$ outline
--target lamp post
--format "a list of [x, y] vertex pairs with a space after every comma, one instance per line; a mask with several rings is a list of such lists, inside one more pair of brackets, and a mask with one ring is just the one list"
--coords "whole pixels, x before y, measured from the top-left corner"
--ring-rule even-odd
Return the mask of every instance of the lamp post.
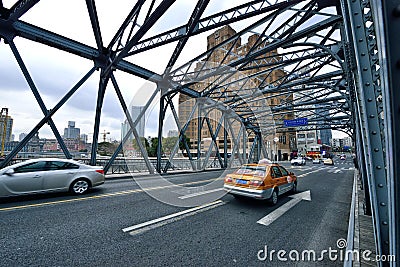
[[277, 143], [279, 140], [279, 138], [278, 137], [274, 137], [273, 142], [274, 140], [275, 148], [274, 157], [274, 161], [277, 161]]

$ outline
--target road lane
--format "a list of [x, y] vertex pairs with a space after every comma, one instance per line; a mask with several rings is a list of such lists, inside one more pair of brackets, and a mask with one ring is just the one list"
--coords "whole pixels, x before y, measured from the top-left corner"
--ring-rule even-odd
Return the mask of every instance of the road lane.
[[[73, 196], [64, 193], [60, 194], [44, 194], [33, 196], [12, 197], [0, 200], [0, 211], [6, 211], [18, 209], [33, 208], [41, 207], [49, 205], [66, 204], [73, 202], [93, 200], [107, 197], [116, 197], [127, 194], [141, 193], [145, 191], [156, 196], [164, 196], [157, 198], [160, 200], [167, 199], [179, 206], [195, 206], [204, 204], [222, 197], [225, 193], [222, 189], [223, 174], [231, 171], [213, 171], [209, 172], [172, 175], [160, 176], [147, 176], [131, 178], [107, 180], [106, 185], [98, 188], [94, 188], [90, 193], [83, 196]], [[286, 163], [288, 169], [294, 171], [299, 179], [309, 174], [325, 170], [331, 172], [338, 173], [337, 167], [320, 165], [302, 166], [288, 166]], [[196, 197], [207, 195], [203, 200], [186, 201], [179, 201]], [[128, 190], [117, 191], [122, 187]], [[159, 191], [155, 194], [151, 191]], [[215, 192], [218, 194], [209, 195]]]
[[[298, 191], [311, 190], [312, 201], [300, 202], [268, 227], [255, 223], [261, 218], [289, 201], [288, 195], [284, 195], [275, 207], [269, 206], [265, 202], [249, 200], [238, 200], [227, 194], [221, 200], [226, 204], [155, 228], [133, 236], [120, 230], [126, 227], [149, 221], [186, 210], [186, 208], [170, 206], [155, 200], [144, 193], [127, 194], [116, 197], [101, 198], [89, 201], [80, 201], [36, 208], [1, 212], [0, 231], [2, 258], [0, 266], [82, 266], [86, 265], [99, 266], [137, 266], [172, 265], [179, 266], [196, 265], [219, 266], [226, 264], [241, 266], [264, 266], [266, 261], [257, 260], [257, 253], [267, 245], [272, 249], [298, 250], [334, 247], [337, 239], [346, 236], [348, 211], [350, 206], [351, 187], [353, 172], [345, 165], [342, 173], [329, 173], [330, 167], [321, 165], [306, 165], [312, 169], [298, 168], [290, 169], [299, 175], [321, 169], [299, 179]], [[135, 185], [123, 180], [114, 180], [93, 194], [100, 194], [105, 191], [116, 192], [135, 189]], [[209, 176], [200, 178], [190, 175], [186, 177], [175, 178], [182, 182], [189, 182], [209, 178]], [[26, 200], [36, 202], [54, 200], [51, 196], [40, 200]], [[323, 262], [330, 267], [340, 263]], [[274, 261], [272, 265], [280, 266], [284, 263]], [[15, 201], [1, 205], [16, 205]], [[62, 196], [66, 198], [75, 198], [70, 196]]]

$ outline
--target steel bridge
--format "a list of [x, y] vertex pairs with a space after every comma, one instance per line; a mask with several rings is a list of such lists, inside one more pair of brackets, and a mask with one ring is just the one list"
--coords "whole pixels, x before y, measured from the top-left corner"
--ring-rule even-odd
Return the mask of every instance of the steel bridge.
[[[72, 39], [25, 21], [24, 17], [41, 4], [39, 0], [22, 0], [7, 4], [5, 0], [0, 0], [0, 45], [9, 48], [38, 104], [43, 116], [20, 143], [1, 163], [1, 167], [9, 163], [28, 142], [45, 124], [49, 125], [67, 159], [72, 157], [53, 120], [54, 116], [95, 73], [99, 73], [98, 86], [93, 123], [93, 140], [90, 163], [95, 164], [105, 95], [107, 90], [114, 90], [131, 128], [105, 167], [106, 172], [121, 151], [130, 134], [140, 141], [136, 126], [154, 101], [159, 102], [158, 141], [162, 139], [166, 113], [171, 112], [180, 136], [166, 163], [162, 164], [162, 142], [158, 142], [156, 163], [150, 160], [142, 142], [136, 141], [149, 172], [167, 172], [182, 143], [193, 170], [202, 170], [213, 157], [221, 168], [228, 168], [236, 158], [241, 163], [255, 161], [263, 157], [272, 157], [265, 145], [278, 133], [285, 133], [297, 130], [285, 127], [282, 122], [284, 118], [307, 117], [309, 123], [301, 130], [333, 129], [349, 133], [356, 145], [356, 155], [370, 210], [373, 217], [377, 254], [400, 256], [399, 204], [400, 200], [399, 166], [400, 148], [399, 102], [400, 76], [400, 5], [399, 1], [353, 0], [255, 0], [210, 14], [206, 9], [214, 1], [204, 0], [192, 1], [190, 12], [186, 14], [174, 13], [188, 19], [181, 25], [154, 33], [154, 26], [173, 12], [178, 0], [138, 0], [131, 6], [119, 7], [130, 11], [108, 44], [102, 37], [101, 19], [94, 0], [85, 0], [87, 12], [96, 46], [92, 46], [83, 41]], [[65, 94], [51, 107], [46, 104], [15, 41], [21, 38], [69, 53], [93, 64], [73, 87], [65, 90]], [[154, 83], [156, 87], [136, 120], [131, 117], [119, 85], [119, 73], [129, 74]], [[191, 46], [197, 35], [212, 32], [225, 26], [239, 24], [246, 25], [203, 53], [197, 52], [191, 60], [181, 61], [182, 53]], [[153, 51], [162, 46], [174, 47], [162, 72], [141, 67], [135, 56]], [[177, 112], [177, 100], [181, 94], [194, 102], [184, 122]], [[191, 125], [197, 125], [196, 151], [190, 148], [185, 135]], [[251, 35], [255, 36], [248, 50], [240, 53], [236, 50], [242, 39]], [[205, 130], [211, 138], [209, 147], [201, 151], [201, 144]], [[221, 154], [217, 138], [222, 135], [224, 142]], [[231, 140], [231, 156], [227, 152], [227, 139]], [[219, 115], [217, 119], [207, 116], [212, 112]]]

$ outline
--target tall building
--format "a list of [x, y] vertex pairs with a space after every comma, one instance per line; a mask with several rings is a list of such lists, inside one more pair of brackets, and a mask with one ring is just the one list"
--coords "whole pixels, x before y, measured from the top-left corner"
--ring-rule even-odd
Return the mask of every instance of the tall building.
[[[274, 85], [286, 75], [284, 69], [276, 69], [269, 71], [267, 66], [239, 71], [235, 73], [224, 82], [230, 84], [228, 88], [220, 88], [223, 92], [221, 93], [232, 94], [241, 90], [245, 94], [249, 93], [251, 89], [258, 88], [263, 82], [263, 86]], [[275, 128], [270, 126], [287, 119], [294, 119], [293, 114], [279, 115], [272, 114], [267, 118], [257, 118], [264, 139], [271, 149], [267, 152], [272, 159], [275, 155], [280, 159], [288, 157], [291, 151], [290, 142], [295, 137], [295, 133], [275, 133]], [[225, 49], [216, 49], [207, 57], [208, 62], [197, 64], [196, 71], [208, 64], [211, 66], [217, 64], [223, 60], [225, 65], [246, 55], [253, 47], [259, 38], [259, 34], [253, 34], [248, 38], [247, 43], [242, 44], [239, 37], [232, 48], [228, 47]], [[266, 106], [273, 107], [280, 104], [284, 100], [289, 101], [293, 96], [270, 97], [269, 93], [255, 98], [251, 102], [246, 104], [256, 115], [258, 109], [265, 110]], [[236, 31], [229, 26], [224, 26], [207, 37], [207, 48], [210, 49], [220, 44], [236, 34]], [[179, 117], [181, 125], [188, 121], [196, 100], [180, 93], [179, 100]], [[198, 130], [197, 121], [198, 115], [196, 110], [194, 115], [189, 123], [185, 135], [191, 139], [192, 148], [197, 148], [197, 142], [199, 134]], [[222, 115], [220, 110], [213, 109], [207, 113], [207, 117], [210, 119], [213, 130], [215, 131]], [[214, 82], [215, 77], [211, 77], [203, 80], [195, 84], [192, 88], [197, 91], [201, 91]], [[207, 126], [203, 124], [201, 135], [201, 139], [205, 146], [205, 140], [212, 138]], [[218, 147], [223, 149], [224, 141], [224, 129], [221, 129], [217, 137]], [[259, 57], [272, 57], [279, 61], [279, 55], [276, 50], [265, 54]], [[228, 146], [228, 150], [232, 148], [233, 142], [227, 140]], [[232, 126], [236, 131], [240, 128], [240, 124]], [[275, 143], [272, 140], [277, 136], [280, 141]], [[250, 137], [248, 141], [251, 143], [254, 137]], [[261, 70], [265, 74], [258, 74]], [[255, 61], [249, 64], [256, 64]], [[252, 76], [256, 78], [247, 78]]]
[[[144, 109], [144, 106], [133, 106], [132, 105], [130, 114], [133, 122], [135, 122], [138, 118], [140, 114]], [[136, 124], [136, 129], [140, 137], [144, 137], [145, 135], [145, 116], [142, 116], [137, 125]], [[121, 124], [121, 139], [123, 139], [130, 129], [130, 125], [127, 119]], [[129, 135], [129, 140], [133, 140], [133, 134]]]
[[352, 138], [347, 136], [348, 137], [338, 138], [332, 138], [332, 146], [333, 150], [338, 151], [339, 151], [345, 148], [352, 148], [354, 144], [353, 143]]
[[81, 134], [80, 136], [80, 140], [85, 144], [89, 143], [88, 142], [88, 135], [86, 134]]
[[309, 152], [313, 152], [320, 151], [320, 147], [319, 140], [320, 140], [319, 136], [319, 132], [316, 130], [311, 130], [309, 131], [297, 131], [297, 149], [300, 154], [304, 156], [305, 155]]
[[[328, 108], [326, 103], [322, 104], [315, 105], [317, 106], [316, 111], [317, 115], [321, 117], [327, 119], [325, 120], [318, 121], [318, 124], [326, 124], [330, 117], [329, 108]], [[320, 131], [319, 129], [320, 143], [323, 145], [328, 145], [328, 147], [331, 143], [332, 137], [332, 130], [330, 129], [321, 129]]]
[[19, 141], [21, 141], [28, 135], [25, 133], [20, 133], [19, 136]]
[[13, 120], [11, 116], [7, 115], [2, 113], [0, 116], [0, 141], [3, 141], [4, 138], [4, 142], [10, 142], [12, 138], [12, 134]]
[[68, 121], [68, 128], [65, 128], [64, 131], [64, 139], [79, 139], [80, 137], [80, 128], [75, 128], [75, 121]]
[[179, 132], [176, 130], [169, 130], [167, 134], [167, 137], [178, 137], [179, 136]]

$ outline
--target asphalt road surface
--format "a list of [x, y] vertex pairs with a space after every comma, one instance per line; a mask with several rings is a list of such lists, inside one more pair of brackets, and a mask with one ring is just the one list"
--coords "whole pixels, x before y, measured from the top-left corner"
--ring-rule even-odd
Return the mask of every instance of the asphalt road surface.
[[[343, 161], [336, 159], [334, 167], [308, 163], [304, 167], [282, 164], [299, 176], [298, 190], [302, 196], [311, 195], [311, 201], [287, 194], [280, 197], [277, 206], [271, 206], [263, 201], [237, 199], [221, 190], [224, 173], [215, 171], [192, 174], [169, 175], [163, 179], [144, 175], [135, 182], [132, 178], [107, 180], [105, 184], [82, 196], [72, 196], [68, 194], [50, 194], [0, 199], [0, 266], [227, 266], [342, 266], [340, 252], [344, 251], [336, 243], [347, 237], [348, 220], [354, 171], [351, 159]], [[268, 215], [273, 217], [269, 225], [256, 223]]]

